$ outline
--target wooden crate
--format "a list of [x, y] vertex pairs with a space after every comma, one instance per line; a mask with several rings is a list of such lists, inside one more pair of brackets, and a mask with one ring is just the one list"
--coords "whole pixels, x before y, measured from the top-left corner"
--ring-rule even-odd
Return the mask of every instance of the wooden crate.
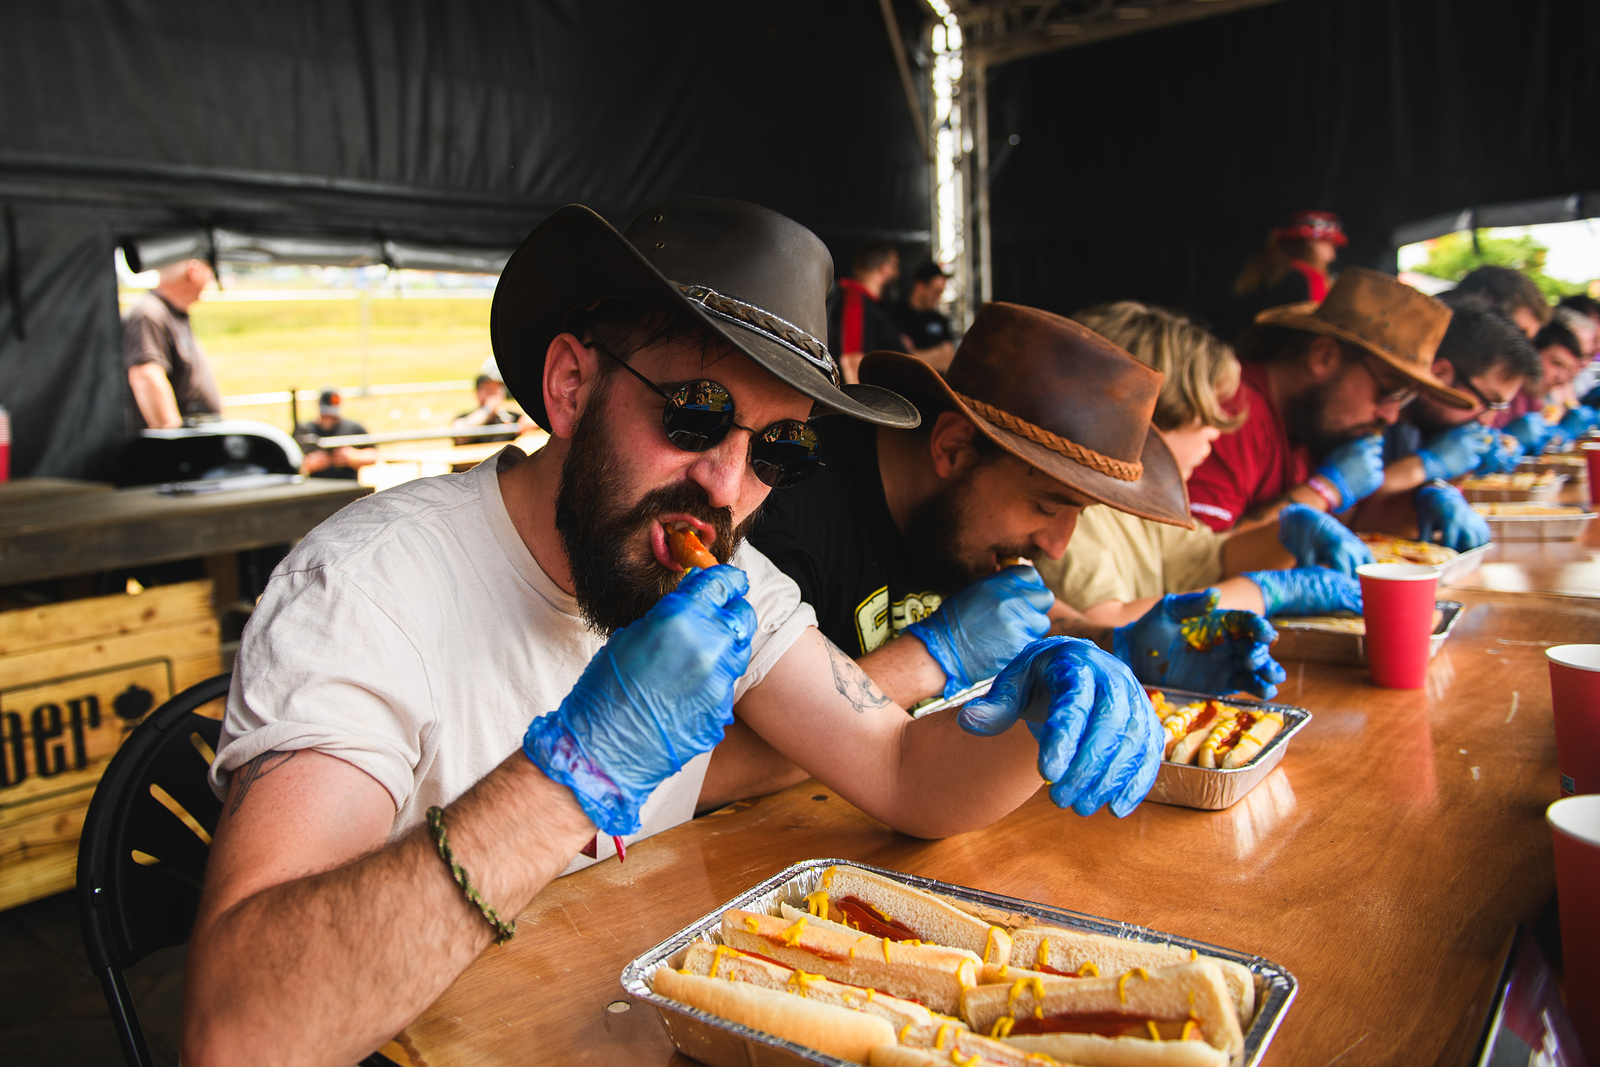
[[[201, 581], [0, 613], [0, 911], [72, 887], [79, 836], [90, 797], [111, 756], [143, 717], [174, 694], [221, 671], [219, 635], [210, 581]], [[220, 701], [202, 712], [221, 715]]]

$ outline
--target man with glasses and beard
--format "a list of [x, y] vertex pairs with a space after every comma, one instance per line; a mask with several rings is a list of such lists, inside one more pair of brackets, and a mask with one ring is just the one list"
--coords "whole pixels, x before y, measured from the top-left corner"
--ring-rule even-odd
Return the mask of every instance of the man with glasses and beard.
[[[740, 538], [769, 491], [785, 492], [819, 468], [811, 415], [830, 411], [886, 427], [915, 427], [916, 409], [883, 387], [845, 386], [823, 336], [832, 259], [815, 235], [773, 211], [733, 201], [678, 197], [647, 208], [621, 234], [588, 209], [571, 205], [551, 215], [510, 258], [498, 286], [490, 323], [497, 360], [513, 395], [552, 438], [530, 457], [511, 447], [470, 472], [416, 481], [354, 503], [312, 532], [276, 570], [241, 645], [211, 780], [224, 800], [187, 960], [182, 1058], [187, 1063], [240, 1062], [268, 1047], [280, 1059], [355, 1062], [410, 1024], [487, 945], [515, 935], [514, 919], [549, 881], [727, 800], [770, 790], [772, 762], [796, 763], [870, 815], [906, 833], [930, 838], [979, 828], [1012, 811], [1047, 781], [1053, 801], [1087, 815], [1104, 806], [1126, 815], [1153, 785], [1165, 733], [1132, 673], [1088, 641], [1031, 638], [990, 699], [914, 721], [820, 633], [795, 584]], [[684, 570], [668, 546], [688, 527], [718, 560]]]
[[1241, 343], [1242, 381], [1228, 409], [1245, 417], [1238, 430], [1219, 439], [1188, 482], [1191, 511], [1217, 531], [1274, 516], [1287, 504], [1298, 503], [1342, 516], [1381, 486], [1384, 477], [1381, 433], [1398, 419], [1402, 408], [1421, 391], [1463, 412], [1478, 408], [1477, 400], [1438, 379], [1430, 368], [1451, 314], [1448, 307], [1387, 275], [1362, 268], [1347, 268], [1319, 304], [1289, 304], [1262, 312]]
[[[889, 352], [870, 353], [860, 365], [861, 381], [913, 398], [924, 418], [916, 429], [880, 427], [840, 417], [820, 421], [824, 471], [799, 489], [770, 499], [750, 540], [796, 581], [824, 633], [902, 707], [954, 693], [1015, 667], [1013, 657], [1046, 630], [1092, 640], [1130, 666], [1141, 682], [1220, 694], [1244, 689], [1269, 698], [1284, 675], [1266, 649], [1276, 634], [1263, 618], [1244, 611], [1216, 611], [1217, 590], [1165, 598], [1139, 620], [1116, 629], [1091, 623], [1054, 597], [1028, 559], [1062, 556], [1082, 508], [1095, 502], [1152, 521], [1189, 526], [1182, 474], [1166, 443], [1150, 426], [1162, 375], [1082, 325], [1040, 310], [1002, 303], [984, 304], [943, 377], [921, 359]], [[1212, 635], [1197, 648], [1183, 638], [1184, 631]]]
[[1488, 542], [1489, 527], [1448, 480], [1476, 471], [1487, 473], [1513, 470], [1523, 451], [1516, 441], [1490, 429], [1495, 416], [1509, 407], [1526, 383], [1538, 380], [1539, 356], [1524, 332], [1502, 314], [1483, 303], [1465, 301], [1457, 304], [1430, 368], [1435, 378], [1472, 396], [1475, 405], [1469, 409], [1442, 402], [1429, 394], [1419, 394], [1384, 435], [1385, 474], [1382, 486], [1356, 508], [1352, 527], [1440, 542], [1461, 552]]

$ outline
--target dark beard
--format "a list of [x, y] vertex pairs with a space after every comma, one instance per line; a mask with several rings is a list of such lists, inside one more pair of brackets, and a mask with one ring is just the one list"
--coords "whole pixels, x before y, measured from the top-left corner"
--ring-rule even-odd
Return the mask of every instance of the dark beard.
[[711, 507], [702, 488], [688, 481], [652, 490], [631, 507], [618, 504], [625, 490], [618, 460], [602, 417], [604, 395], [593, 395], [588, 414], [579, 421], [562, 467], [554, 520], [563, 542], [580, 611], [588, 627], [605, 638], [636, 620], [678, 584], [683, 574], [663, 568], [648, 548], [639, 554], [639, 535], [665, 513], [683, 513], [708, 522], [717, 533], [708, 550], [724, 563], [743, 541], [757, 514], [733, 529], [731, 509]]
[[[937, 493], [915, 506], [909, 517], [907, 536], [907, 558], [909, 581], [946, 598], [994, 571], [993, 561], [986, 559], [974, 562], [963, 558], [963, 535], [966, 530], [966, 504], [972, 484], [989, 465], [981, 462], [965, 474], [946, 482]], [[1029, 557], [1034, 553], [1030, 545], [1019, 546], [992, 546], [996, 556]]]
[[1313, 387], [1302, 394], [1289, 400], [1282, 415], [1287, 435], [1291, 442], [1305, 446], [1314, 459], [1320, 460], [1336, 448], [1353, 440], [1385, 430], [1383, 423], [1376, 422], [1335, 433], [1326, 430], [1326, 412], [1330, 398], [1337, 381]]

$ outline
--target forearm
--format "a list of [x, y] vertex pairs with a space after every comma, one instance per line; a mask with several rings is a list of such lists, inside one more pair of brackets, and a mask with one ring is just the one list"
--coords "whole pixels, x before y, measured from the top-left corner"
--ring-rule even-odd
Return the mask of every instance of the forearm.
[[934, 347], [914, 350], [914, 355], [942, 373], [947, 370], [954, 354], [954, 345], [950, 342], [945, 342]]
[[[221, 911], [202, 906], [189, 952], [184, 1013], [184, 1062], [193, 1064], [238, 1062], [246, 1058], [286, 1063], [355, 1062], [398, 1032], [431, 1003], [492, 940], [492, 928], [457, 888], [425, 829], [420, 828], [399, 841], [348, 864], [259, 890]], [[454, 853], [485, 900], [507, 918], [517, 915], [596, 832], [568, 791], [544, 776], [519, 751], [447, 809], [447, 827]]]
[[1279, 513], [1285, 507], [1293, 503], [1303, 504], [1324, 512], [1330, 511], [1330, 503], [1326, 498], [1306, 484], [1302, 484], [1295, 487], [1277, 499], [1257, 506], [1248, 511], [1235, 528], [1252, 526], [1270, 521], [1276, 521]]
[[887, 642], [875, 650], [856, 660], [857, 664], [888, 698], [903, 708], [910, 708], [925, 700], [942, 695], [946, 682], [945, 673], [928, 651], [926, 644], [914, 636], [902, 635]]
[[1223, 542], [1221, 550], [1221, 568], [1224, 578], [1233, 578], [1247, 571], [1290, 568], [1296, 565], [1295, 557], [1279, 542], [1279, 526], [1275, 520], [1237, 527]]
[[1351, 523], [1353, 530], [1363, 532], [1378, 532], [1406, 538], [1414, 538], [1417, 533], [1417, 516], [1413, 498], [1417, 487], [1400, 492], [1388, 492], [1387, 487], [1360, 504]]
[[165, 374], [157, 364], [143, 362], [128, 369], [128, 381], [138, 409], [147, 426], [152, 429], [175, 428], [182, 426], [182, 420], [172, 388]]
[[1112, 651], [1113, 643], [1112, 625], [1102, 621], [1092, 620], [1058, 598], [1049, 613], [1052, 624], [1047, 636], [1064, 636], [1075, 637], [1091, 641], [1107, 652]]

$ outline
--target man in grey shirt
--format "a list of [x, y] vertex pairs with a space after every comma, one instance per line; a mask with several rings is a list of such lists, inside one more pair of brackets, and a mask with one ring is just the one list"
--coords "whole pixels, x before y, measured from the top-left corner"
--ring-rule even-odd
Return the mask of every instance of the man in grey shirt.
[[221, 413], [221, 397], [206, 356], [193, 336], [188, 311], [214, 276], [204, 260], [192, 259], [161, 268], [159, 284], [130, 309], [123, 320], [124, 363], [135, 403], [134, 428], [172, 428], [181, 426], [184, 416]]

